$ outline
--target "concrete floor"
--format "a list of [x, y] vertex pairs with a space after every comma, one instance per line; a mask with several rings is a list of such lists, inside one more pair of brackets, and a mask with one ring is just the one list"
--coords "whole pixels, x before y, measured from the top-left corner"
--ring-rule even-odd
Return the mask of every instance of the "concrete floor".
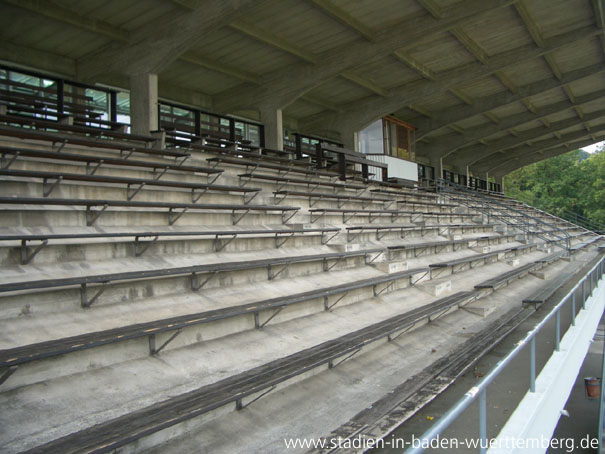
[[[565, 407], [570, 416], [561, 418], [552, 438], [572, 438], [577, 440], [598, 438], [598, 419], [599, 401], [586, 398], [584, 377], [600, 377], [602, 373], [603, 347], [605, 326], [603, 318], [593, 342], [583, 364]], [[595, 454], [599, 450], [581, 446], [573, 451], [577, 453]], [[548, 454], [555, 454], [567, 452], [565, 448], [552, 448], [548, 450]]]

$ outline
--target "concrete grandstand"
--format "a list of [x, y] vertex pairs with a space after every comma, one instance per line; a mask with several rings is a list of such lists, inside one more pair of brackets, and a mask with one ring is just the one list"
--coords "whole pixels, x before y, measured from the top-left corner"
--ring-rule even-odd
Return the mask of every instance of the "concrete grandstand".
[[0, 439], [3, 453], [206, 453], [363, 452], [362, 447], [287, 447], [284, 440], [385, 439], [443, 392], [484, 355], [530, 321], [539, 320], [572, 289], [574, 322], [603, 288], [603, 237], [598, 233], [503, 195], [502, 177], [520, 167], [605, 139], [605, 43], [604, 0], [214, 0], [74, 1], [0, 0], [0, 210]]

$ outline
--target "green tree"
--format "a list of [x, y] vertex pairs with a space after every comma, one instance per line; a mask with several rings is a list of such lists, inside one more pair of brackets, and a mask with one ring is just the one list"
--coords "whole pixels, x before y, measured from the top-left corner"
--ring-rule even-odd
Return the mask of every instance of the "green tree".
[[598, 225], [605, 225], [605, 152], [595, 153], [586, 157], [587, 153], [579, 149], [571, 152], [530, 165], [515, 171], [505, 177], [504, 184], [506, 194], [540, 209], [559, 215], [570, 212], [583, 216]]

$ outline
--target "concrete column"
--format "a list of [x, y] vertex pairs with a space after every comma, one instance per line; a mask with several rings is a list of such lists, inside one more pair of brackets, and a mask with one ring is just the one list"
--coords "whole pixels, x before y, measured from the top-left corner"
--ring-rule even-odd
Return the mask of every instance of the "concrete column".
[[260, 118], [261, 122], [264, 126], [265, 143], [265, 147], [269, 149], [283, 150], [283, 132], [282, 109], [262, 109], [260, 112]]
[[342, 143], [344, 148], [350, 150], [355, 151], [359, 151], [358, 140], [358, 133], [349, 131], [341, 131], [340, 134]]
[[501, 188], [501, 191], [504, 192], [503, 178], [504, 177], [500, 175], [498, 176], [494, 176], [496, 184], [500, 184]]
[[431, 155], [430, 160], [430, 164], [435, 170], [435, 179], [439, 179], [443, 178], [443, 171], [442, 158], [438, 157], [432, 157]]
[[156, 74], [145, 73], [130, 76], [130, 104], [131, 130], [133, 134], [138, 134], [149, 135], [151, 131], [155, 131], [159, 129], [158, 106], [158, 78]]

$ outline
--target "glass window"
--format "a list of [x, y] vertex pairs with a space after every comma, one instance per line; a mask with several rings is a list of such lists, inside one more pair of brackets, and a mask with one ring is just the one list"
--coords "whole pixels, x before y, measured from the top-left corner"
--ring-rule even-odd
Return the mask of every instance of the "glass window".
[[358, 136], [359, 152], [366, 154], [384, 154], [383, 143], [383, 133], [382, 120], [378, 120], [359, 132]]

